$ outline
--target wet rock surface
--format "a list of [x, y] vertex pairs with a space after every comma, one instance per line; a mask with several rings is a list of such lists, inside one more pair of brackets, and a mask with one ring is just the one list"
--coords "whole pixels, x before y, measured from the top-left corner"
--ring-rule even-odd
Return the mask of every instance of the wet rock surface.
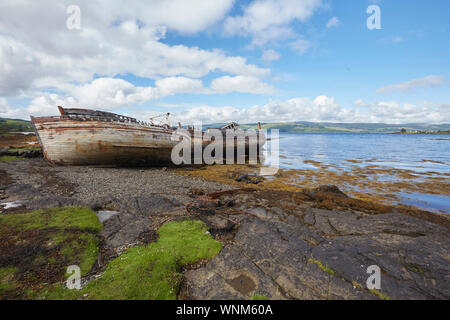
[[[333, 185], [295, 193], [289, 192], [258, 191], [250, 189], [231, 190], [232, 187], [195, 178], [179, 176], [169, 170], [157, 169], [127, 169], [83, 167], [51, 167], [41, 159], [27, 159], [0, 164], [0, 203], [22, 201], [22, 206], [9, 209], [0, 208], [2, 214], [13, 214], [27, 210], [77, 205], [88, 207], [96, 211], [108, 210], [116, 212], [103, 221], [102, 244], [99, 266], [104, 267], [112, 257], [117, 256], [127, 248], [156, 241], [158, 228], [166, 222], [175, 220], [196, 219], [204, 221], [215, 238], [223, 242], [224, 248], [215, 258], [187, 269], [184, 284], [180, 294], [180, 298], [203, 299], [248, 299], [255, 295], [263, 295], [273, 299], [450, 299], [450, 250], [447, 218], [434, 217], [423, 219], [398, 212], [394, 208], [385, 207], [377, 211], [370, 205], [359, 205]], [[366, 268], [375, 264], [381, 268], [381, 289], [376, 292], [367, 290], [366, 283], [369, 275]], [[330, 201], [343, 204], [341, 209], [327, 209]]]
[[[362, 212], [326, 210], [283, 200], [274, 201], [269, 194], [260, 192], [233, 196], [240, 210], [252, 214], [240, 216], [239, 227], [233, 242], [209, 263], [204, 267], [186, 272], [186, 296], [195, 299], [247, 299], [254, 295], [262, 295], [275, 299], [447, 299], [450, 295], [450, 247], [447, 227], [397, 213], [390, 213], [374, 215]], [[376, 264], [381, 270], [381, 289], [376, 292], [368, 290], [366, 285], [369, 275], [366, 268]]]

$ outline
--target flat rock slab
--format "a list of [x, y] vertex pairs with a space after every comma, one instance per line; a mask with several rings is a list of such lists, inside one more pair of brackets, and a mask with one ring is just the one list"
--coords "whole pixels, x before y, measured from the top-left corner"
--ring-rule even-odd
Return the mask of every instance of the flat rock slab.
[[[256, 217], [243, 221], [236, 235], [234, 243], [226, 248], [204, 267], [186, 273], [186, 285], [191, 299], [248, 299], [257, 293], [275, 299], [377, 299], [381, 297], [393, 299], [450, 299], [449, 267], [450, 252], [448, 228], [399, 214], [391, 214], [363, 217], [350, 212], [339, 212], [317, 209], [313, 209], [308, 213], [313, 217], [307, 221], [315, 223], [306, 223], [299, 219], [294, 223], [288, 223], [271, 219], [263, 220]], [[368, 277], [367, 268], [374, 264], [381, 268], [381, 295], [370, 291], [365, 287]]]

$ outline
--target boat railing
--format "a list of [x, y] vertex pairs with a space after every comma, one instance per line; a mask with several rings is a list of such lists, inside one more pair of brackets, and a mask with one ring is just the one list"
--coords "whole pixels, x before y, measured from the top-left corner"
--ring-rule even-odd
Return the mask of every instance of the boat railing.
[[114, 122], [123, 123], [128, 125], [132, 125], [151, 128], [170, 129], [169, 125], [158, 125], [152, 124], [148, 122], [137, 120], [137, 119], [124, 116], [120, 116], [112, 118], [113, 117], [108, 117], [92, 115], [66, 115], [59, 117], [62, 119], [68, 119], [80, 121], [93, 121], [110, 122]]

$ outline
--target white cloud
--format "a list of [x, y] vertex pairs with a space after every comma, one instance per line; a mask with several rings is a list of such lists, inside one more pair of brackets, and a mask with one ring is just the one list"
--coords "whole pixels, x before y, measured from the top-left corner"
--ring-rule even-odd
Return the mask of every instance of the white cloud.
[[238, 56], [228, 56], [220, 50], [209, 50], [181, 45], [170, 45], [160, 42], [168, 29], [180, 32], [198, 32], [206, 29], [222, 20], [230, 8], [232, 0], [219, 1], [197, 0], [187, 2], [182, 0], [156, 1], [134, 1], [125, 5], [121, 1], [87, 0], [78, 1], [81, 11], [81, 30], [70, 30], [66, 28], [66, 20], [69, 16], [65, 10], [72, 1], [68, 0], [56, 2], [48, 0], [37, 1], [24, 0], [20, 1], [0, 3], [0, 73], [0, 96], [14, 96], [34, 90], [41, 90], [49, 86], [57, 86], [67, 83], [85, 83], [92, 80], [95, 76], [111, 77], [121, 74], [133, 74], [140, 77], [154, 79], [179, 76], [199, 78], [216, 71], [237, 75], [246, 75], [258, 77], [270, 76], [270, 70], [247, 63], [245, 58]]
[[193, 79], [182, 77], [169, 77], [156, 81], [156, 86], [159, 91], [159, 96], [167, 96], [172, 95], [178, 93], [201, 93], [206, 91], [201, 80]]
[[240, 92], [258, 94], [269, 94], [275, 92], [274, 88], [266, 83], [255, 77], [247, 76], [233, 76], [235, 77], [227, 76], [214, 79], [211, 83], [211, 88], [214, 92], [221, 93]]
[[230, 17], [226, 18], [224, 26], [225, 33], [231, 35], [252, 36], [252, 45], [263, 45], [269, 41], [289, 38], [295, 36], [295, 33], [289, 24], [294, 21], [304, 22], [313, 15], [313, 13], [321, 6], [322, 0], [305, 0], [301, 1], [295, 0], [256, 0], [243, 9], [243, 14], [238, 16]]
[[10, 108], [9, 104], [5, 98], [0, 98], [0, 114], [6, 113], [9, 109]]
[[192, 123], [196, 121], [201, 121], [205, 123], [237, 121], [241, 123], [245, 123], [261, 121], [266, 122], [315, 121], [343, 121], [346, 119], [351, 119], [351, 112], [335, 103], [334, 99], [326, 96], [319, 96], [312, 100], [308, 98], [296, 98], [285, 101], [274, 101], [262, 106], [254, 106], [247, 108], [237, 108], [229, 106], [217, 107], [206, 106], [194, 107], [174, 115], [177, 121], [184, 123]]
[[438, 87], [447, 84], [447, 81], [445, 77], [440, 75], [430, 75], [423, 78], [414, 79], [406, 82], [391, 85], [380, 88], [376, 91], [378, 93], [406, 92], [416, 90], [420, 88], [425, 88]]
[[340, 25], [340, 21], [338, 17], [334, 17], [330, 19], [326, 26], [328, 28], [336, 27]]
[[404, 42], [404, 38], [401, 36], [388, 36], [390, 37], [385, 37], [380, 39], [378, 42], [382, 44], [395, 44], [399, 43]]
[[[42, 92], [31, 100], [30, 104], [25, 108], [16, 109], [17, 114], [22, 118], [27, 118], [31, 115], [36, 116], [43, 116], [54, 115], [56, 111], [56, 106], [91, 108], [105, 110], [113, 110], [122, 107], [129, 107], [137, 104], [141, 104], [150, 100], [175, 94], [179, 92], [185, 92], [198, 90], [198, 81], [200, 82], [200, 88], [202, 88], [200, 80], [194, 80], [181, 77], [180, 78], [174, 77], [157, 81], [155, 87], [146, 87], [136, 86], [129, 82], [122, 79], [106, 78], [100, 78], [86, 84], [78, 86], [74, 85], [65, 85], [61, 94]], [[191, 85], [196, 83], [196, 87]]]
[[112, 78], [99, 78], [91, 82], [81, 85], [66, 84], [59, 86], [60, 93], [38, 92], [26, 108], [12, 109], [4, 98], [0, 100], [0, 116], [7, 117], [14, 115], [23, 118], [27, 118], [31, 115], [36, 116], [51, 115], [55, 114], [56, 106], [60, 105], [68, 107], [79, 107], [106, 110], [114, 110], [119, 108], [135, 106], [150, 101], [180, 93], [221, 94], [235, 92], [258, 94], [266, 94], [275, 92], [274, 88], [255, 77], [247, 76], [224, 76], [214, 79], [211, 83], [210, 88], [204, 87], [202, 80], [183, 77], [168, 77], [155, 81], [155, 86], [136, 86], [129, 82], [122, 79]]
[[158, 95], [158, 90], [152, 87], [141, 87], [135, 86], [129, 82], [121, 79], [105, 78], [95, 79], [93, 82], [79, 87], [74, 87], [71, 91], [71, 93], [75, 98], [79, 105], [90, 106], [94, 106], [97, 108], [112, 109], [123, 106], [142, 103], [151, 99], [155, 99]]
[[40, 96], [32, 99], [29, 105], [25, 108], [19, 109], [23, 115], [20, 117], [24, 119], [29, 119], [29, 115], [36, 116], [51, 116], [59, 114], [56, 108], [57, 106], [72, 107], [78, 107], [80, 106], [77, 101], [73, 97], [65, 98], [57, 94], [44, 93]]
[[0, 98], [0, 117], [5, 118], [18, 118], [21, 116], [21, 112], [19, 110], [11, 108], [11, 107], [8, 102], [5, 98]]
[[264, 62], [269, 63], [273, 61], [276, 61], [280, 59], [281, 58], [281, 54], [278, 52], [274, 50], [270, 49], [271, 50], [267, 50], [263, 51], [262, 57], [261, 57]]
[[[52, 0], [41, 0], [37, 2], [33, 0], [5, 1], [0, 5], [3, 19], [15, 31], [20, 30], [26, 21], [33, 22], [35, 29], [30, 31], [40, 34], [44, 30], [55, 33], [54, 27], [65, 28], [66, 20], [70, 15], [65, 12], [69, 5], [78, 5], [81, 10], [81, 26], [109, 27], [108, 23], [116, 23], [131, 20], [139, 20], [142, 24], [150, 26], [163, 26], [176, 31], [186, 33], [195, 33], [206, 29], [221, 21], [232, 7], [234, 0], [222, 0], [218, 1], [202, 0], [163, 0], [149, 0], [145, 1], [135, 0], [129, 0], [125, 6], [121, 0], [80, 0], [76, 1], [68, 0], [61, 0], [56, 2]], [[32, 21], [29, 19], [37, 19]]]
[[361, 122], [368, 122], [373, 123], [380, 122], [397, 124], [408, 123], [450, 123], [450, 110], [449, 105], [424, 103], [417, 105], [409, 103], [400, 104], [400, 103], [393, 101], [385, 101], [366, 103], [360, 99], [354, 102], [362, 110], [358, 110], [358, 119], [361, 119]]
[[302, 55], [308, 51], [311, 47], [311, 42], [307, 40], [303, 39], [300, 39], [292, 43], [291, 44], [291, 48], [299, 54]]
[[[19, 95], [30, 86], [34, 78], [38, 77], [43, 68], [40, 62], [32, 52], [28, 51], [25, 45], [16, 41], [2, 37], [0, 32], [0, 95], [7, 96]], [[54, 71], [50, 69], [46, 73], [51, 73]]]
[[42, 93], [39, 97], [34, 98], [24, 112], [35, 116], [55, 114], [56, 105], [61, 105], [71, 107], [83, 107], [107, 110], [113, 110], [122, 107], [127, 107], [163, 97], [173, 95], [177, 93], [186, 93], [201, 92], [205, 90], [200, 80], [191, 79], [182, 77], [171, 77], [155, 81], [155, 87], [146, 87], [136, 86], [129, 82], [122, 79], [106, 78], [100, 78], [81, 86], [67, 86], [64, 88], [66, 95]]
[[285, 101], [273, 101], [261, 106], [256, 105], [248, 108], [238, 108], [230, 106], [223, 106], [219, 107], [205, 106], [193, 107], [173, 115], [174, 119], [183, 123], [192, 123], [199, 121], [206, 123], [220, 123], [234, 121], [242, 123], [271, 122], [286, 122], [299, 121], [356, 123], [360, 122], [401, 124], [402, 123], [450, 123], [450, 105], [426, 105], [400, 104], [396, 102], [379, 102], [369, 103], [359, 100], [355, 107], [345, 108], [338, 104], [333, 97], [319, 96], [313, 99], [303, 97], [295, 98]]
[[[271, 101], [264, 105], [257, 105], [245, 108], [239, 108], [231, 106], [201, 106], [171, 105], [172, 108], [176, 108], [180, 110], [173, 113], [172, 119], [173, 123], [180, 121], [185, 124], [192, 124], [199, 120], [205, 123], [219, 123], [235, 121], [239, 123], [274, 122], [310, 121], [314, 122], [375, 123], [389, 123], [393, 124], [412, 123], [450, 123], [450, 104], [426, 102], [415, 104], [390, 101], [366, 102], [360, 99], [356, 100], [353, 106], [342, 107], [333, 97], [322, 95], [312, 99], [305, 97], [292, 98], [286, 101]], [[0, 117], [28, 119], [30, 114], [36, 116], [57, 114], [56, 105], [71, 107], [85, 107], [91, 105], [90, 100], [98, 104], [102, 110], [112, 110], [130, 103], [138, 103], [145, 100], [163, 87], [172, 87], [174, 92], [181, 90], [187, 90], [185, 86], [135, 87], [124, 81], [113, 82], [121, 79], [106, 79], [74, 91], [87, 96], [76, 96], [64, 97], [57, 94], [44, 93], [31, 101], [28, 107], [13, 110], [5, 99], [0, 99]], [[127, 114], [143, 120], [160, 113], [160, 112], [134, 107]], [[110, 82], [109, 86], [115, 86], [121, 94], [106, 89], [100, 94], [88, 94], [93, 87], [102, 87], [102, 81]], [[202, 87], [195, 87], [193, 89], [207, 90]]]

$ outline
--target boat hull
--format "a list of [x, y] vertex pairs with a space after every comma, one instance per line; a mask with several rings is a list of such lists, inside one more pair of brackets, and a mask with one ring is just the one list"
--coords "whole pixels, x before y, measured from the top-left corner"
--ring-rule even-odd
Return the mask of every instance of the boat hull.
[[128, 123], [88, 120], [82, 121], [57, 117], [31, 119], [43, 151], [44, 156], [50, 163], [58, 165], [106, 165], [129, 166], [163, 165], [171, 162], [171, 153], [174, 143], [171, 139], [173, 130], [147, 127], [134, 123]]

